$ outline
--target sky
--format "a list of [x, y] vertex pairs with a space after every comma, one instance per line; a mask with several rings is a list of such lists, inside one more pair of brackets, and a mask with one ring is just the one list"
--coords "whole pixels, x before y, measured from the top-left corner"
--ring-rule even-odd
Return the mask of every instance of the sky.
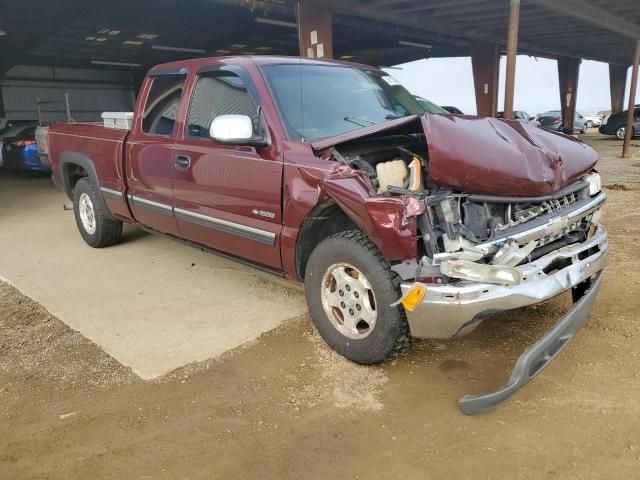
[[[454, 105], [467, 114], [475, 114], [476, 110], [472, 71], [470, 58], [432, 58], [399, 65], [387, 71], [414, 94], [424, 97], [439, 105]], [[517, 58], [514, 109], [525, 111], [533, 116], [548, 110], [559, 110], [560, 104], [557, 64], [554, 60], [519, 55]], [[579, 78], [577, 104], [578, 113], [588, 114], [610, 109], [609, 76], [607, 63], [584, 60], [581, 65]], [[498, 101], [498, 111], [502, 110], [504, 101], [505, 65], [505, 57], [501, 57]], [[627, 89], [630, 82], [628, 78]]]

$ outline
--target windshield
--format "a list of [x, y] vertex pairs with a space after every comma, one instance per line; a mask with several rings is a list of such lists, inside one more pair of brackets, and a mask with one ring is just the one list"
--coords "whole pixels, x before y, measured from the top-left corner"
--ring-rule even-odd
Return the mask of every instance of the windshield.
[[426, 113], [426, 109], [403, 87], [394, 79], [381, 71], [329, 65], [288, 64], [263, 66], [263, 70], [279, 109], [289, 137], [297, 140], [301, 139], [312, 140], [338, 135], [361, 128], [406, 116]]
[[415, 97], [418, 101], [425, 109], [427, 113], [442, 113], [446, 114], [450, 112], [432, 102], [428, 100], [417, 96]]

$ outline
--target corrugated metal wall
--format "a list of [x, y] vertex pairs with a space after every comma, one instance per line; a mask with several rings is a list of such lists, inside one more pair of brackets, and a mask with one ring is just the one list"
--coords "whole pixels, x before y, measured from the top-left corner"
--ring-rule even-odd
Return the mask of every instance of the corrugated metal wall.
[[100, 115], [104, 111], [132, 111], [134, 102], [133, 78], [129, 71], [101, 70], [31, 66], [14, 66], [0, 82], [6, 119], [37, 120], [37, 103], [40, 98], [43, 121], [66, 121], [65, 92], [69, 95], [72, 118], [77, 121], [101, 121]]

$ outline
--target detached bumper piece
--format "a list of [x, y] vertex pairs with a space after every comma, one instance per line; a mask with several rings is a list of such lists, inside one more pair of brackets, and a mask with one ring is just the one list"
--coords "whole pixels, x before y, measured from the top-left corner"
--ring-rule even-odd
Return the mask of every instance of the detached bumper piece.
[[526, 385], [550, 363], [566, 346], [585, 322], [588, 316], [600, 288], [603, 273], [599, 272], [589, 287], [566, 315], [538, 341], [525, 350], [518, 360], [508, 382], [499, 389], [494, 392], [476, 395], [466, 395], [459, 400], [460, 407], [465, 414], [470, 415], [485, 412], [497, 406]]

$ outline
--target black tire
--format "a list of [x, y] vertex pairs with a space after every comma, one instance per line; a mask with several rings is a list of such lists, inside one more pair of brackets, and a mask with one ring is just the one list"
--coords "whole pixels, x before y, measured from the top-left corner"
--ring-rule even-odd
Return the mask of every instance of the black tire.
[[590, 120], [588, 121], [587, 121], [585, 126], [588, 130], [588, 128], [592, 128], [594, 126], [592, 121]]
[[[336, 351], [350, 360], [360, 364], [377, 364], [393, 358], [410, 347], [412, 341], [404, 309], [401, 305], [394, 307], [389, 306], [400, 298], [400, 279], [392, 270], [375, 245], [359, 229], [339, 233], [322, 241], [311, 254], [305, 270], [305, 296], [313, 322], [326, 343]], [[323, 306], [322, 299], [323, 278], [328, 269], [333, 265], [342, 262], [349, 264], [361, 271], [368, 281], [374, 294], [377, 314], [375, 324], [367, 337], [359, 339], [349, 338], [337, 329], [329, 318]]]
[[[111, 246], [120, 242], [122, 236], [123, 222], [112, 219], [108, 213], [103, 200], [99, 194], [96, 186], [87, 177], [79, 179], [74, 187], [73, 194], [74, 215], [79, 232], [88, 245], [95, 248], [101, 248]], [[84, 193], [88, 195], [93, 207], [95, 226], [95, 231], [91, 234], [83, 224], [80, 213], [80, 199]]]
[[625, 125], [621, 125], [617, 127], [614, 134], [615, 134], [616, 138], [623, 140], [624, 138], [624, 131], [626, 128], [626, 126]]

